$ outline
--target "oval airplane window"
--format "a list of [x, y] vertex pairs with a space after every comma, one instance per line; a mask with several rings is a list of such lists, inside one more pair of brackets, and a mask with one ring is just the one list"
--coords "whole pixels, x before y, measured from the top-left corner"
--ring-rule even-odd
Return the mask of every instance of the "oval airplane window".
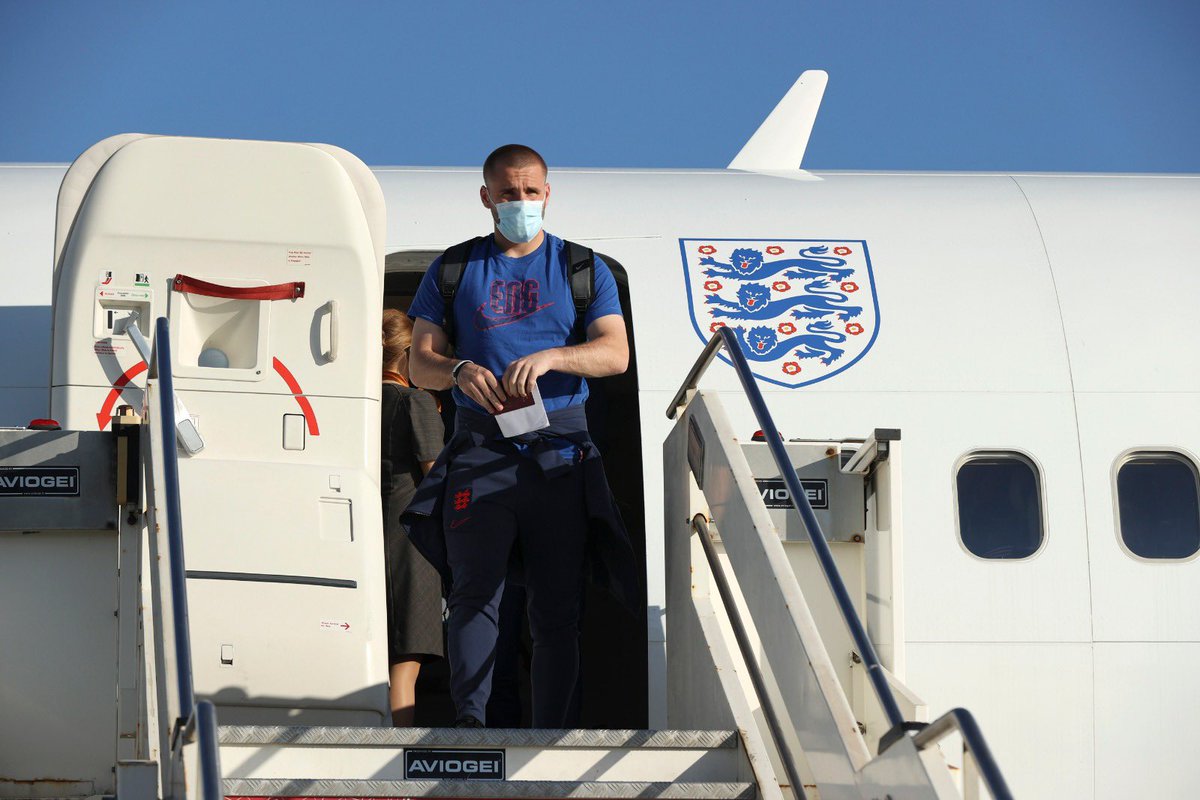
[[1143, 452], [1131, 453], [1118, 467], [1116, 475], [1116, 490], [1120, 536], [1126, 548], [1134, 555], [1148, 559], [1186, 559], [1200, 551], [1200, 487], [1196, 466], [1182, 454], [1171, 452]]
[[1029, 558], [1041, 548], [1044, 537], [1040, 482], [1037, 468], [1030, 459], [1016, 452], [989, 452], [970, 455], [959, 466], [956, 476], [956, 498], [959, 534], [963, 545], [970, 553], [981, 558], [1011, 560]]

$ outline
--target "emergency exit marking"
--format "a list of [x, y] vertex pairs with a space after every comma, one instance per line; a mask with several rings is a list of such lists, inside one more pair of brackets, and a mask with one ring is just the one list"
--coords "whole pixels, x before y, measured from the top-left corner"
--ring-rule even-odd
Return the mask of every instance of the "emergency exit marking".
[[335, 631], [349, 631], [351, 627], [350, 623], [343, 621], [321, 621], [320, 624], [321, 629]]
[[[789, 509], [793, 507], [791, 494], [782, 478], [756, 479], [756, 484], [764, 502], [768, 509]], [[801, 483], [812, 509], [828, 509], [828, 481], [824, 479], [801, 479]]]
[[0, 496], [50, 496], [79, 497], [79, 467], [0, 467]]
[[127, 318], [133, 313], [133, 309], [117, 308], [105, 308], [106, 318], [106, 331], [113, 331], [117, 322]]

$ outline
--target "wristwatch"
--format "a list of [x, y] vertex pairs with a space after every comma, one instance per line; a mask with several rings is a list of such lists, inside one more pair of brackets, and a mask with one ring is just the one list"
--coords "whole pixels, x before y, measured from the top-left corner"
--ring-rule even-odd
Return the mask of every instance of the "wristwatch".
[[473, 361], [464, 359], [457, 362], [452, 369], [452, 382], [455, 387], [458, 387], [458, 374], [465, 365], [474, 363]]

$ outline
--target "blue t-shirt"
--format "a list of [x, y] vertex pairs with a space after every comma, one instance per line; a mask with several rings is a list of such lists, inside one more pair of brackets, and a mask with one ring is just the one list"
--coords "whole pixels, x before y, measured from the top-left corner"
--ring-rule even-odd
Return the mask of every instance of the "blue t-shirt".
[[[471, 360], [501, 378], [511, 361], [541, 350], [580, 343], [575, 334], [576, 313], [568, 279], [565, 248], [562, 240], [547, 233], [540, 248], [525, 256], [511, 259], [500, 252], [492, 235], [475, 245], [465, 268], [454, 301], [456, 353], [459, 358]], [[548, 412], [584, 402], [589, 394], [584, 378], [552, 370], [538, 379], [538, 386]], [[408, 312], [410, 318], [421, 318], [441, 327], [444, 321], [444, 303], [438, 283], [441, 256], [427, 269]], [[594, 297], [586, 312], [584, 329], [601, 316], [622, 315], [616, 283], [608, 266], [596, 256], [594, 275]], [[459, 406], [488, 413], [455, 387], [452, 395]]]

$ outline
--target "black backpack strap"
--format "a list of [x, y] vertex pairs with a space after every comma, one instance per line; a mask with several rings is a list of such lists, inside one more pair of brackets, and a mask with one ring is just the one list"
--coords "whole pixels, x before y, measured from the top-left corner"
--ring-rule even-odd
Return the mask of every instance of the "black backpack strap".
[[453, 307], [458, 288], [474, 247], [483, 237], [476, 237], [470, 240], [452, 246], [443, 253], [438, 276], [438, 284], [444, 303], [444, 316], [442, 328], [452, 346], [455, 342], [455, 327]]
[[595, 297], [595, 266], [593, 250], [575, 242], [564, 240], [567, 257], [569, 281], [576, 313], [575, 330], [577, 339], [581, 342], [586, 340], [585, 322], [587, 310]]

